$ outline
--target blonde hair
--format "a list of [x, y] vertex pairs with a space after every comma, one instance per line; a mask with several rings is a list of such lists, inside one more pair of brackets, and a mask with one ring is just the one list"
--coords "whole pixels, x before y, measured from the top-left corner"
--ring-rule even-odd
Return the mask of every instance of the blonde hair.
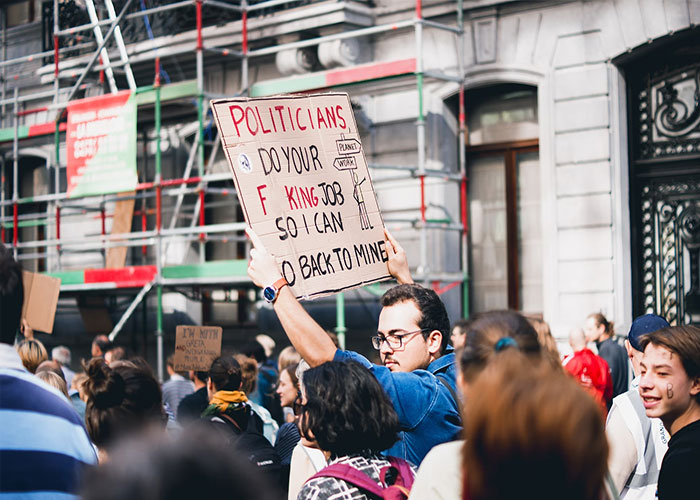
[[289, 366], [300, 362], [301, 356], [296, 350], [293, 346], [288, 346], [282, 349], [278, 357], [278, 369], [279, 373], [280, 373]]
[[550, 327], [547, 322], [540, 318], [531, 316], [526, 316], [526, 318], [534, 328], [537, 334], [537, 338], [539, 343], [543, 349], [543, 355], [551, 361], [554, 366], [561, 367], [561, 357], [557, 347], [556, 341], [552, 335]]
[[49, 371], [39, 371], [35, 376], [47, 383], [49, 385], [55, 388], [64, 394], [69, 399], [69, 395], [67, 389], [66, 382], [60, 376], [53, 372]]
[[546, 363], [529, 363], [524, 355], [513, 348], [502, 352], [498, 363], [490, 363], [475, 380], [465, 404], [464, 446], [463, 451], [464, 497], [473, 500], [492, 500], [533, 496], [545, 500], [564, 498], [572, 500], [599, 500], [603, 491], [604, 477], [607, 466], [608, 448], [602, 416], [598, 406], [573, 379]]
[[25, 368], [33, 375], [40, 364], [48, 359], [48, 354], [43, 344], [39, 341], [35, 339], [25, 339], [15, 346]]

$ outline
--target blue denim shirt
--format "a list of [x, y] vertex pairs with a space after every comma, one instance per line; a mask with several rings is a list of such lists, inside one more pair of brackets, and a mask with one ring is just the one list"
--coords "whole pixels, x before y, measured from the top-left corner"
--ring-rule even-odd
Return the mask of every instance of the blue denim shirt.
[[370, 369], [388, 395], [398, 415], [401, 429], [398, 441], [386, 451], [387, 455], [395, 456], [406, 460], [418, 466], [431, 448], [439, 444], [453, 440], [461, 429], [461, 420], [457, 404], [448, 389], [435, 375], [439, 374], [456, 392], [456, 377], [455, 356], [452, 348], [448, 347], [447, 353], [431, 363], [426, 370], [417, 370], [407, 373], [402, 372], [394, 373], [384, 366], [373, 364], [363, 356], [355, 352], [336, 350], [334, 361], [355, 360]]

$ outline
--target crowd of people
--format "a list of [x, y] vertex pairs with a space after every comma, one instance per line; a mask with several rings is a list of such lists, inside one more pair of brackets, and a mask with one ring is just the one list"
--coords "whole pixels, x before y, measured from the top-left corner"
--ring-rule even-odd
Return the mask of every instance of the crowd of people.
[[404, 250], [387, 232], [388, 269], [398, 282], [383, 295], [376, 333], [367, 340], [378, 353], [380, 365], [358, 353], [340, 349], [337, 340], [310, 317], [285, 284], [275, 261], [254, 233], [249, 234], [253, 244], [248, 270], [250, 278], [261, 289], [275, 285], [267, 295], [290, 343], [275, 356], [276, 343], [264, 334], [234, 352], [219, 355], [204, 372], [177, 372], [172, 357], [167, 360], [168, 380], [160, 385], [148, 363], [99, 335], [94, 340], [90, 357], [74, 372], [69, 348], [59, 345], [49, 353], [20, 319], [23, 297], [21, 268], [3, 245], [0, 252], [0, 495], [15, 498], [155, 499], [224, 497], [245, 499], [358, 500], [382, 498], [421, 500], [496, 500], [518, 498], [602, 500], [608, 498], [675, 500], [696, 497], [693, 472], [700, 470], [700, 329], [694, 326], [673, 326], [652, 313], [635, 319], [621, 346], [611, 322], [598, 312], [568, 336], [572, 353], [562, 359], [546, 322], [511, 311], [487, 311], [450, 324], [446, 309], [437, 292], [412, 282]]

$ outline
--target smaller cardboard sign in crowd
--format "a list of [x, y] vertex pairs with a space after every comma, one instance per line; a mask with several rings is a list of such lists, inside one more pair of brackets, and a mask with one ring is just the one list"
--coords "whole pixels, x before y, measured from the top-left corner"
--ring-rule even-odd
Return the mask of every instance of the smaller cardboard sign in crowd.
[[175, 371], [209, 371], [212, 361], [221, 355], [222, 333], [222, 328], [217, 326], [187, 326], [181, 325], [176, 327], [176, 335], [174, 359], [174, 367]]
[[297, 299], [311, 299], [391, 278], [387, 266], [388, 256], [383, 230], [384, 226], [367, 165], [349, 97], [344, 92], [318, 95], [295, 95], [264, 98], [237, 98], [212, 101], [212, 106], [245, 219], [270, 253], [276, 257], [280, 270]]
[[22, 319], [24, 319], [32, 330], [47, 333], [52, 333], [57, 305], [60, 292], [61, 280], [44, 274], [22, 271], [24, 298], [21, 315]]

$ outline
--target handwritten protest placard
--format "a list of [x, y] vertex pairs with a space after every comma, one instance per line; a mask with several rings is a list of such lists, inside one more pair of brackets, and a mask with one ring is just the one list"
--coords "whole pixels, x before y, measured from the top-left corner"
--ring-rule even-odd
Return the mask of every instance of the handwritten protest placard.
[[268, 251], [276, 257], [281, 271], [297, 298], [315, 298], [389, 278], [382, 220], [348, 95], [342, 92], [321, 95], [223, 99], [211, 102], [246, 221], [260, 237]]
[[176, 336], [174, 360], [174, 369], [177, 371], [185, 371], [189, 370], [200, 371], [208, 371], [213, 360], [219, 356], [221, 352], [222, 334], [222, 328], [215, 326], [181, 326], [176, 326]]

